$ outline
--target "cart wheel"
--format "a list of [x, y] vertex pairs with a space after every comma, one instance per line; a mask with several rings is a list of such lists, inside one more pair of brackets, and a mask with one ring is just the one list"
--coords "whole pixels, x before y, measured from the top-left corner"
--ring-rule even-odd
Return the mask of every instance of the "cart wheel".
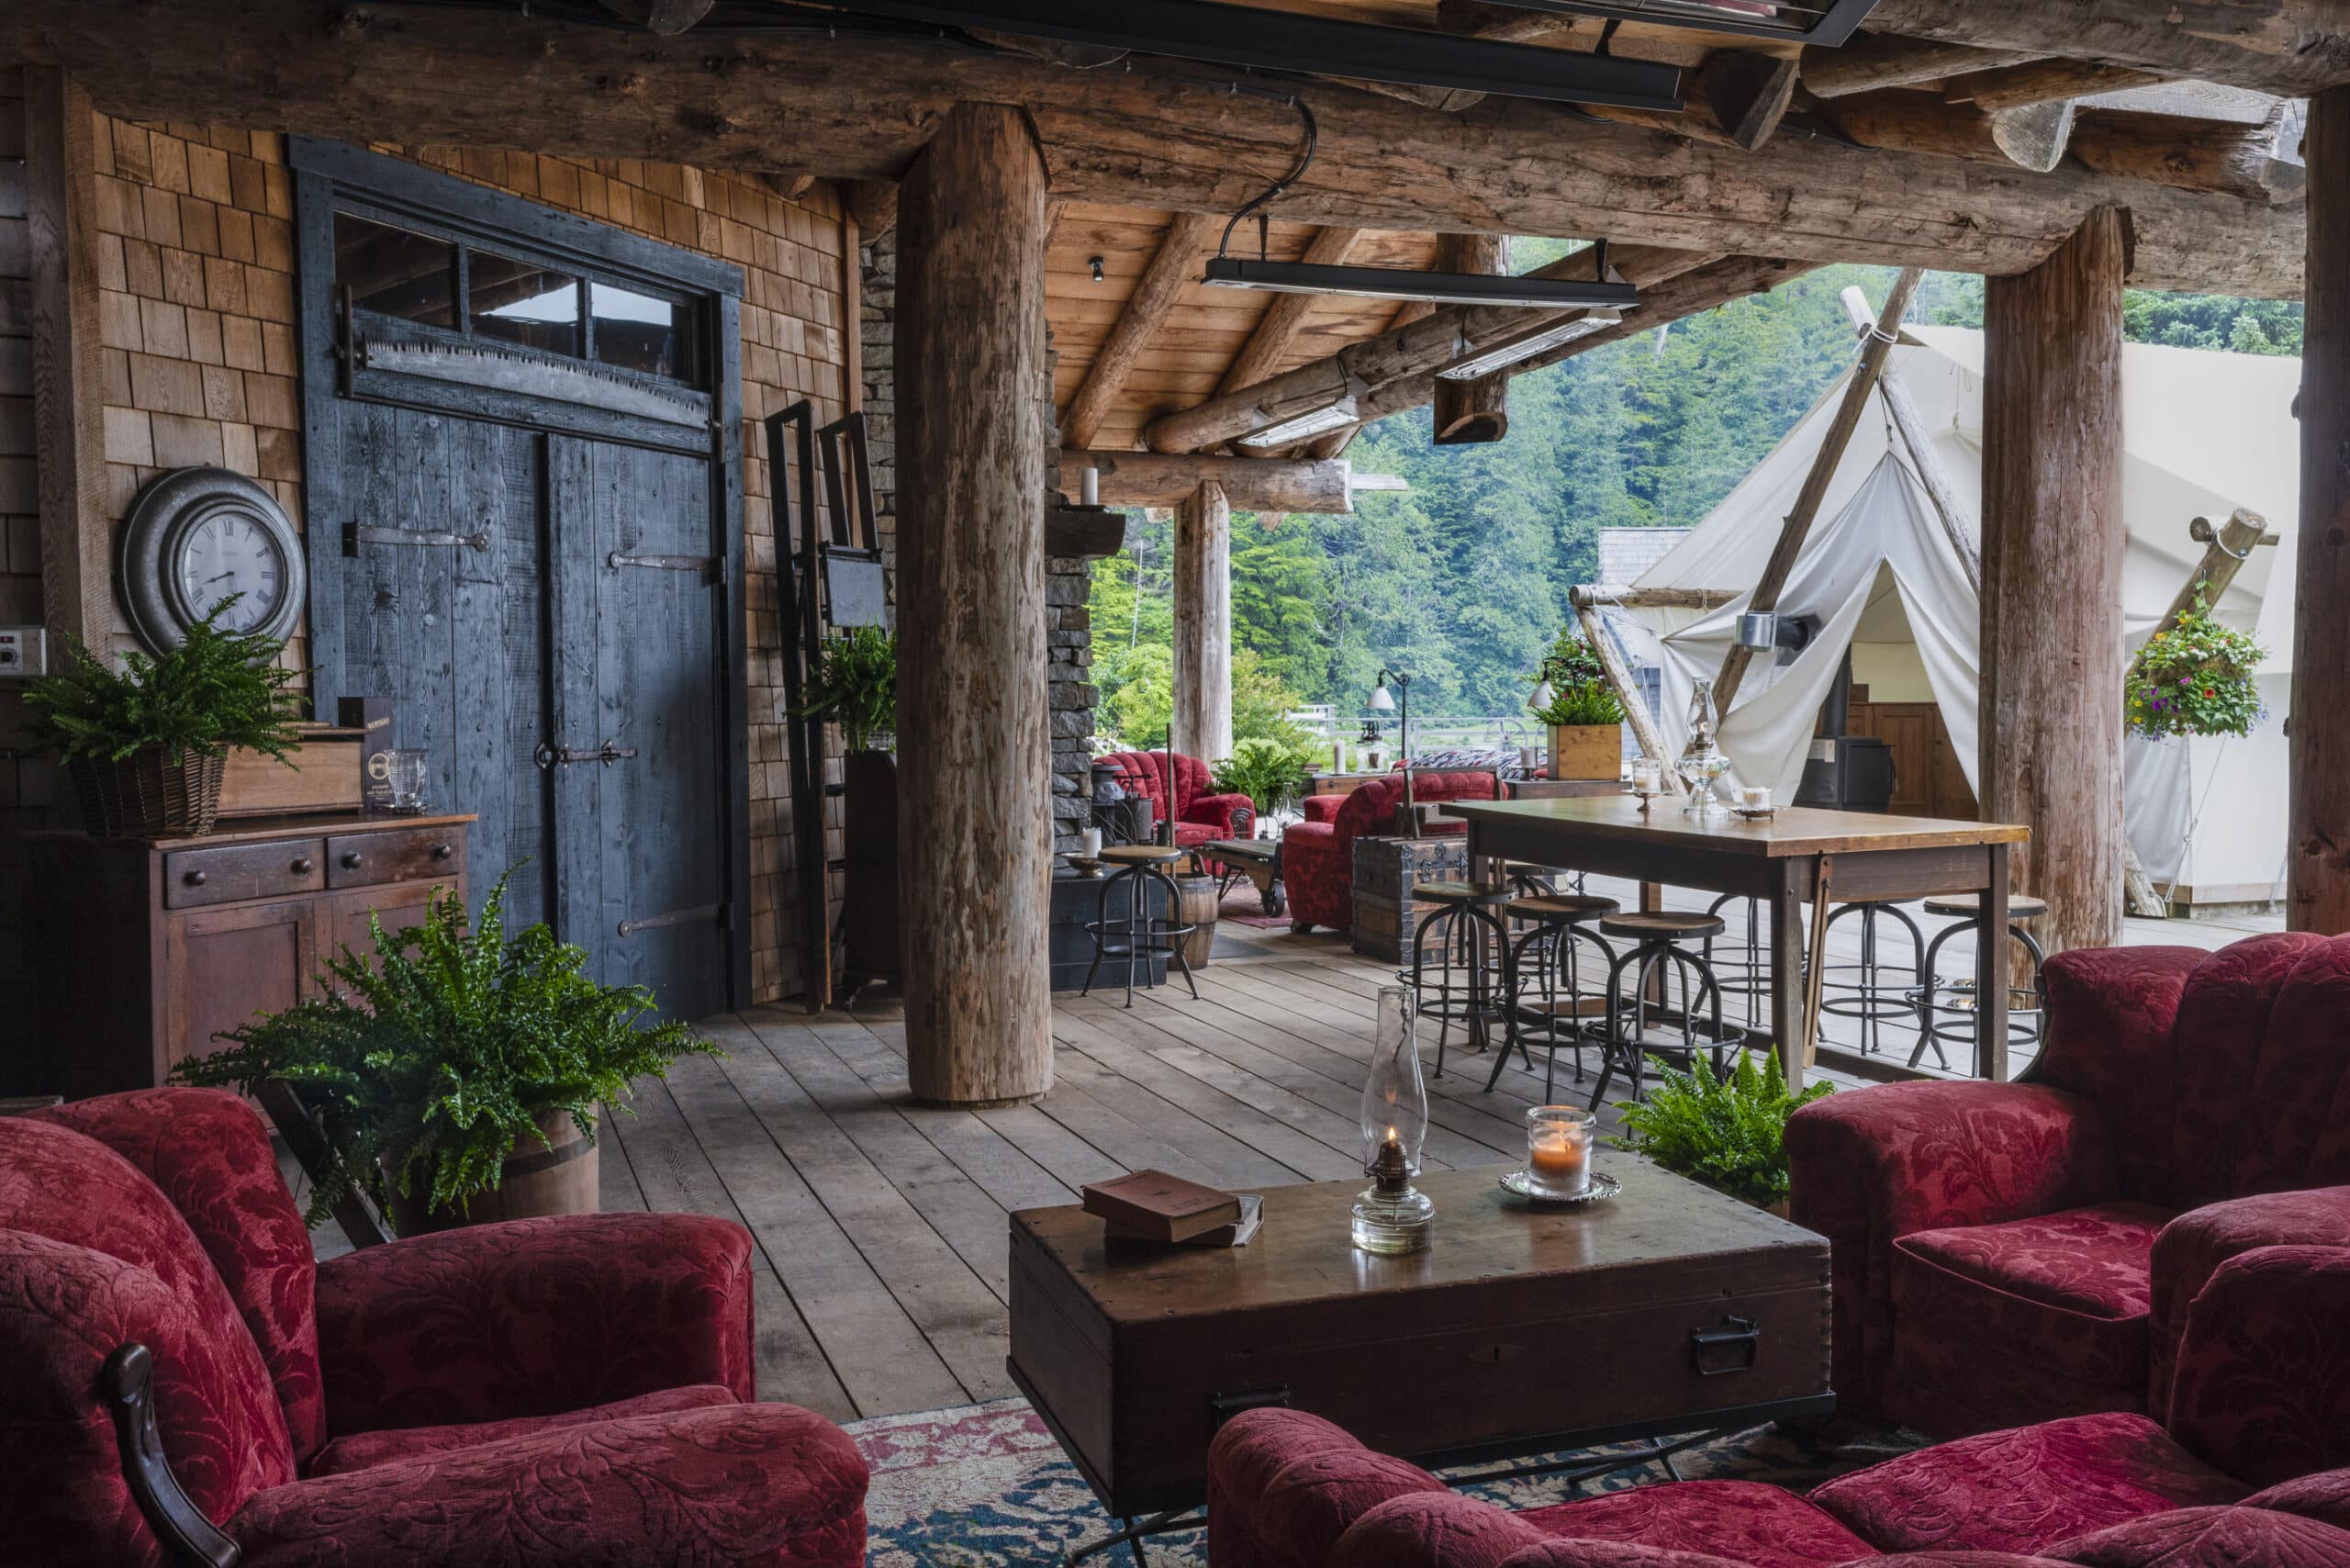
[[1285, 913], [1286, 904], [1282, 888], [1277, 883], [1262, 891], [1260, 901], [1264, 914], [1270, 917], [1280, 917]]

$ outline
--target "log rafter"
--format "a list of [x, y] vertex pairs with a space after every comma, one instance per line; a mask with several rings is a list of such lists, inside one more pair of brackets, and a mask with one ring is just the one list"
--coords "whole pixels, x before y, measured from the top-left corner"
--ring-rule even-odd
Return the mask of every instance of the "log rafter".
[[[778, 146], [822, 178], [899, 178], [955, 102], [989, 100], [1024, 108], [1046, 159], [1054, 196], [1228, 215], [1295, 158], [1298, 118], [1286, 104], [1231, 93], [1228, 76], [1148, 60], [1121, 73], [1079, 73], [1012, 54], [977, 56], [918, 39], [733, 33], [666, 39], [503, 15], [337, 7], [311, 0], [151, 6], [137, 0], [21, 0], [0, 11], [0, 52], [89, 73], [97, 106], [140, 118], [210, 119], [353, 140], [528, 147], [554, 154], [666, 159], [720, 168], [772, 166]], [[2140, 233], [2138, 286], [2291, 297], [2300, 293], [2300, 213], [2064, 167], [2044, 176], [1780, 135], [1754, 152], [1705, 144], [1667, 130], [1596, 122], [1549, 106], [1493, 100], [1453, 117], [1369, 93], [1306, 87], [1322, 123], [1321, 158], [1271, 209], [1283, 218], [1387, 229], [1547, 234], [1603, 233], [1631, 243], [2012, 274], [2043, 260], [2094, 207], [2128, 206]]]
[[2350, 83], [2350, 0], [2075, 0], [2060, 5], [2042, 0], [1880, 0], [1868, 17], [1874, 31], [1989, 48], [2021, 49], [2294, 95]]
[[1098, 350], [1085, 377], [1060, 416], [1060, 427], [1070, 446], [1090, 447], [1152, 338], [1175, 309], [1186, 287], [1196, 281], [1203, 255], [1223, 225], [1209, 214], [1176, 213], [1112, 330]]

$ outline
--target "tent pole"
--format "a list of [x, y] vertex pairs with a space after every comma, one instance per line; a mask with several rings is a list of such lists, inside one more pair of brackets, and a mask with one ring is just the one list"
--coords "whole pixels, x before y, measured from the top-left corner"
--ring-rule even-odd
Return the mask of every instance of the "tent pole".
[[[1896, 277], [1880, 320], [1869, 336], [1837, 412], [1750, 599], [1750, 611], [1774, 610], [1872, 394], [1875, 390], [1907, 310], [1922, 279], [1922, 268], [1906, 268]], [[1726, 719], [1754, 650], [1734, 644], [1726, 655], [1713, 691], [1718, 711]]]
[[[1899, 372], [1888, 359], [1880, 371], [1878, 389], [1945, 532], [1964, 568], [1971, 589], [1981, 599], [1982, 577], [1977, 531], [1926, 430], [1923, 417]], [[1878, 328], [1863, 291], [1856, 286], [1846, 288], [1840, 297], [1859, 334], [1865, 336]]]
[[1661, 735], [1642, 697], [1634, 685], [1597, 613], [1595, 588], [1585, 586], [1573, 588], [1570, 598], [1587, 643], [1592, 646], [1644, 754], [1658, 760], [1669, 792], [1678, 792], [1681, 781], [1673, 769]]

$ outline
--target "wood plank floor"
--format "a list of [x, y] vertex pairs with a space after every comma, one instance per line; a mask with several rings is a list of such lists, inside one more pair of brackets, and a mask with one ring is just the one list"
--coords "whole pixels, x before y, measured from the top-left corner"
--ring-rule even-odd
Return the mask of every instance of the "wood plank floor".
[[[603, 1206], [706, 1213], [740, 1220], [757, 1242], [760, 1390], [843, 1419], [946, 1406], [1005, 1395], [1007, 1213], [1074, 1200], [1081, 1183], [1147, 1165], [1238, 1190], [1359, 1174], [1355, 1116], [1376, 991], [1392, 970], [1348, 953], [1343, 939], [1257, 931], [1225, 922], [1219, 959], [1200, 973], [1197, 1002], [1179, 983], [1138, 994], [1130, 1012], [1118, 994], [1056, 998], [1057, 1088], [1039, 1104], [973, 1113], [917, 1107], [908, 1098], [901, 1023], [886, 1004], [819, 1016], [767, 1006], [704, 1023], [727, 1057], [681, 1061], [667, 1080], [642, 1082], [633, 1117], [613, 1116], [601, 1146]], [[1427, 1160], [1438, 1169], [1505, 1160], [1522, 1149], [1522, 1112], [1542, 1099], [1542, 1076], [1513, 1063], [1488, 1094], [1489, 1058], [1455, 1053], [1434, 1091]], [[2132, 923], [2129, 939], [2219, 946], [2270, 923]], [[1857, 957], [1858, 934], [1840, 924], [1830, 958]], [[1963, 974], [1972, 959], [1953, 942], [1943, 968]], [[1561, 1058], [1562, 1095], [1586, 1096]], [[1837, 1020], [1828, 1035], [1851, 1041], [1854, 1025]], [[1905, 1057], [1912, 1034], [1889, 1043]]]

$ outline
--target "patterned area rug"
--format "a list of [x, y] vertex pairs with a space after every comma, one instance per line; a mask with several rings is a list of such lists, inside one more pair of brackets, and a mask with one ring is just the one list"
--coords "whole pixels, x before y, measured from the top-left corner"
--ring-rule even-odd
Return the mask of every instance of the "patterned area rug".
[[[871, 1419], [848, 1427], [873, 1469], [868, 1507], [868, 1568], [1041, 1568], [1113, 1528], [1093, 1496], [1025, 1401], [1014, 1397], [977, 1406]], [[1835, 1475], [1908, 1451], [1925, 1440], [1894, 1428], [1840, 1418], [1807, 1432], [1762, 1427], [1682, 1452], [1674, 1461], [1686, 1479], [1745, 1479], [1804, 1490]], [[1536, 1507], [1667, 1478], [1654, 1463], [1572, 1484], [1548, 1476], [1463, 1487], [1466, 1492], [1514, 1508]], [[1204, 1530], [1153, 1538], [1147, 1548], [1151, 1568], [1205, 1568]], [[1130, 1568], [1132, 1557], [1123, 1550], [1087, 1562]]]
[[1287, 929], [1290, 924], [1289, 915], [1269, 916], [1264, 913], [1261, 898], [1251, 883], [1242, 880], [1223, 899], [1218, 911], [1219, 923], [1229, 922], [1260, 929]]

